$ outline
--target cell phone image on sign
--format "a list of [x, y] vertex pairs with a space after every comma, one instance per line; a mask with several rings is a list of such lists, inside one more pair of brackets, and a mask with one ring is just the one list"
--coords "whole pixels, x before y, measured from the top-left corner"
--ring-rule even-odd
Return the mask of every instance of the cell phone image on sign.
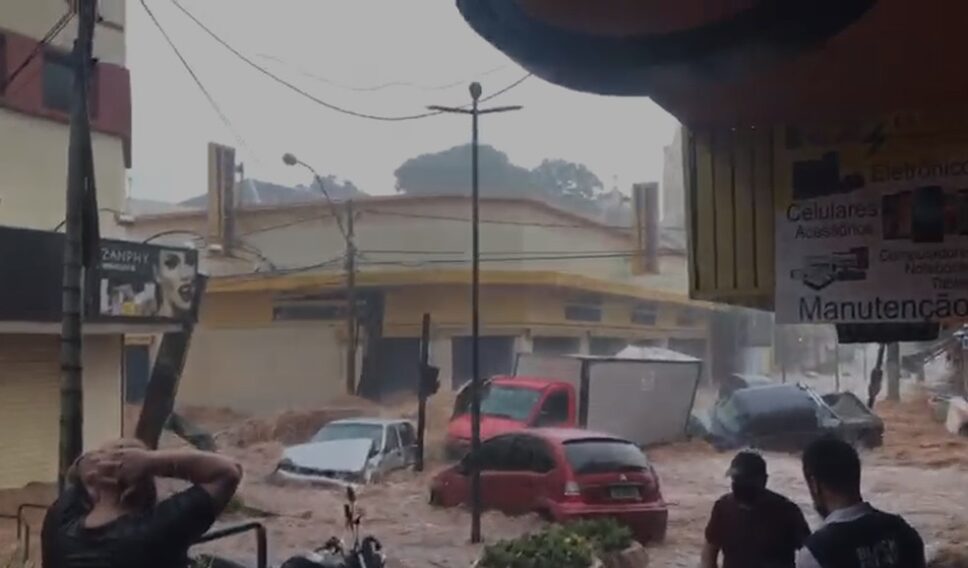
[[869, 267], [869, 247], [855, 247], [845, 251], [840, 251], [829, 254], [807, 256], [802, 267], [791, 271], [791, 278], [800, 281], [806, 286], [814, 290], [821, 290], [838, 281], [861, 281], [866, 280]]

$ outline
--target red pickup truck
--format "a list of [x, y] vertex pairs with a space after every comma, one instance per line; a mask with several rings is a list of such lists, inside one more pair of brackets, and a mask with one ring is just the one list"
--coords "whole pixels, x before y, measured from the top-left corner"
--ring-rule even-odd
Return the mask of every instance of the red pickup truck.
[[[499, 376], [485, 382], [481, 403], [481, 436], [482, 440], [513, 431], [531, 427], [573, 427], [578, 424], [577, 397], [574, 387], [567, 382], [533, 377], [517, 377]], [[452, 418], [447, 428], [446, 450], [447, 456], [452, 459], [459, 459], [470, 449], [471, 437], [470, 390], [466, 388], [459, 393]]]
[[[642, 446], [684, 438], [702, 368], [699, 360], [659, 349], [639, 350], [622, 352], [616, 357], [562, 356], [520, 354], [517, 359], [514, 376], [498, 376], [484, 382], [481, 397], [481, 439], [486, 440], [497, 435], [531, 427], [588, 428], [620, 436]], [[471, 438], [470, 390], [466, 384], [458, 394], [446, 439], [446, 452], [449, 458], [459, 458], [469, 451]]]

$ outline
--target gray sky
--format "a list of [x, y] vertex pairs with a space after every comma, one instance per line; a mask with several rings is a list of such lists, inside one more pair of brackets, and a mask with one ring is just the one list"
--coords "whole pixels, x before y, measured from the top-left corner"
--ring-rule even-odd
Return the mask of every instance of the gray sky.
[[[146, 0], [249, 147], [247, 151], [214, 112], [136, 0], [128, 0], [128, 65], [132, 73], [134, 136], [131, 196], [175, 202], [206, 191], [206, 143], [215, 141], [236, 147], [250, 177], [289, 184], [309, 182], [306, 172], [282, 165], [280, 155], [290, 150], [322, 173], [349, 179], [370, 194], [394, 193], [393, 171], [407, 158], [468, 142], [470, 120], [461, 116], [440, 116], [409, 122], [383, 123], [341, 115], [305, 99], [255, 71], [223, 49], [166, 0]], [[475, 78], [483, 84], [485, 96], [517, 80], [526, 72], [476, 35], [465, 23], [451, 0], [183, 0], [184, 5], [218, 34], [260, 64], [330, 103], [369, 114], [404, 115], [423, 111], [426, 104], [462, 105], [469, 100], [466, 84]], [[481, 141], [506, 152], [514, 163], [531, 168], [545, 158], [561, 158], [587, 164], [610, 188], [616, 176], [622, 190], [637, 181], [661, 180], [662, 147], [672, 139], [676, 120], [647, 98], [614, 98], [576, 93], [533, 78], [492, 102], [497, 105], [521, 104], [524, 111], [488, 117], [482, 123]], [[395, 82], [414, 84], [367, 91], [358, 90]], [[438, 87], [456, 82], [461, 84], [443, 90]]]

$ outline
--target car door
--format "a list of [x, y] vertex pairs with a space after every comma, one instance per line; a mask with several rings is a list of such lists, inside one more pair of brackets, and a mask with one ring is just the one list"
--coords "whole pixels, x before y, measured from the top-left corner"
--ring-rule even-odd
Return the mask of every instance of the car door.
[[399, 431], [403, 452], [403, 456], [404, 460], [403, 467], [410, 467], [416, 462], [416, 433], [413, 425], [408, 422], [403, 422], [397, 425]]
[[403, 468], [405, 463], [403, 449], [398, 428], [394, 425], [391, 425], [386, 428], [386, 439], [384, 447], [384, 453], [380, 468], [381, 472], [384, 473]]
[[534, 427], [553, 427], [570, 426], [569, 408], [570, 404], [570, 400], [569, 391], [562, 389], [557, 389], [548, 394], [542, 403], [535, 420]]
[[516, 474], [512, 451], [518, 435], [514, 434], [507, 434], [490, 439], [482, 444], [478, 462], [481, 473], [481, 492], [482, 506], [488, 509], [495, 509], [504, 512], [513, 512], [518, 506], [515, 500], [520, 494], [514, 487], [514, 483]]
[[516, 514], [524, 514], [542, 510], [548, 490], [548, 478], [554, 467], [554, 460], [547, 442], [540, 437], [524, 434], [517, 436], [510, 450], [509, 467], [510, 471], [503, 481], [509, 485], [502, 490], [509, 493], [507, 511]]

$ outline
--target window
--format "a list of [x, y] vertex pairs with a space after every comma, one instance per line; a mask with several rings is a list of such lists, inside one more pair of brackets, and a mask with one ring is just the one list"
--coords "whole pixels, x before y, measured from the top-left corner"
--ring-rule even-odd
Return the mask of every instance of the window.
[[485, 416], [492, 416], [519, 421], [525, 421], [531, 416], [532, 412], [540, 397], [540, 392], [532, 389], [501, 385], [490, 387], [482, 401], [480, 407], [481, 414]]
[[658, 305], [651, 303], [640, 303], [635, 306], [632, 311], [630, 317], [631, 323], [639, 325], [644, 325], [651, 326], [656, 324], [658, 317]]
[[400, 449], [401, 443], [398, 431], [396, 427], [387, 427], [386, 432], [387, 439], [385, 448], [387, 452], [388, 452]]
[[[42, 71], [42, 86], [43, 104], [45, 108], [65, 113], [70, 113], [73, 93], [74, 66], [69, 54], [53, 51], [47, 51], [44, 55]], [[89, 100], [89, 112], [92, 117], [97, 116], [98, 85], [96, 67], [91, 68], [91, 79], [88, 96]]]
[[602, 301], [600, 297], [592, 295], [583, 295], [575, 298], [565, 306], [565, 319], [570, 321], [597, 322], [601, 321], [602, 317]]
[[598, 439], [582, 439], [565, 443], [565, 452], [567, 459], [575, 474], [581, 475], [585, 474], [627, 471], [640, 471], [648, 469], [648, 463], [642, 451], [632, 443], [618, 440]]
[[416, 445], [416, 434], [412, 425], [408, 423], [404, 423], [398, 426], [402, 445], [405, 447], [410, 447]]
[[567, 422], [569, 417], [569, 400], [568, 393], [563, 391], [558, 391], [549, 395], [543, 404], [536, 423], [537, 426], [545, 426], [558, 425]]
[[520, 434], [515, 441], [511, 448], [508, 463], [508, 469], [515, 471], [526, 471], [538, 473], [546, 473], [554, 469], [554, 461], [544, 441], [535, 437]]
[[513, 435], [506, 435], [493, 438], [483, 443], [477, 456], [477, 462], [482, 471], [507, 471], [511, 465], [510, 458], [511, 450], [514, 442], [517, 436]]

